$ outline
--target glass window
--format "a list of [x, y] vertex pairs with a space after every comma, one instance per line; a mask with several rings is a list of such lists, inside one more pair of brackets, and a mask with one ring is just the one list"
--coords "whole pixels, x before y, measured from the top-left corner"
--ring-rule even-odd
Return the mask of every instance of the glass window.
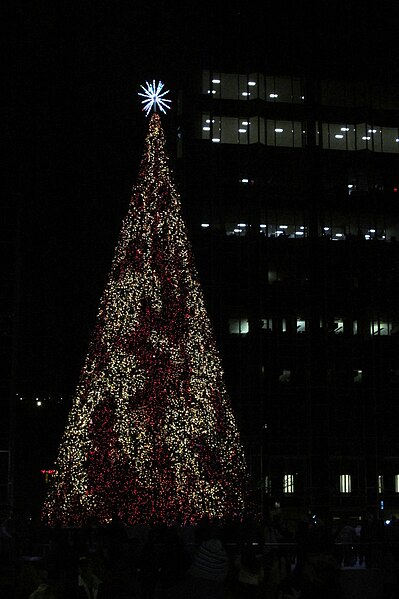
[[272, 102], [299, 103], [303, 100], [301, 90], [300, 79], [296, 78], [279, 76], [266, 76], [266, 100]]
[[247, 227], [248, 228], [246, 223], [233, 223], [229, 222], [225, 224], [226, 235], [229, 235], [228, 236], [232, 235], [241, 237], [246, 236], [247, 231]]
[[322, 123], [322, 132], [323, 146], [325, 149], [354, 151], [367, 149], [376, 152], [399, 153], [399, 133], [397, 128], [382, 127], [379, 125], [370, 125], [366, 123], [355, 124], [335, 123]]
[[232, 318], [230, 319], [229, 320], [229, 332], [232, 334], [247, 334], [249, 330], [249, 326], [248, 319], [246, 318]]
[[252, 74], [248, 75], [239, 75], [239, 98], [244, 100], [249, 99], [254, 99], [258, 98], [259, 93], [258, 78], [257, 74]]
[[281, 383], [289, 383], [291, 380], [291, 370], [285, 369], [283, 369], [282, 374], [280, 374], [278, 378]]
[[267, 76], [265, 79], [265, 96], [267, 101], [281, 101], [279, 100], [278, 99], [278, 92], [276, 86], [275, 77], [271, 76]]
[[343, 493], [351, 493], [351, 475], [349, 474], [341, 474], [340, 477], [340, 492]]
[[360, 123], [356, 125], [356, 149], [359, 150], [372, 149], [372, 134], [368, 132], [367, 123]]
[[303, 126], [301, 122], [297, 121], [273, 120], [267, 120], [266, 133], [267, 145], [273, 146], [294, 147], [302, 147]]
[[384, 479], [383, 475], [378, 475], [378, 493], [381, 494], [384, 492]]
[[355, 137], [356, 130], [354, 124], [340, 123], [322, 123], [322, 130], [323, 148], [337, 150], [348, 150], [352, 151], [356, 149], [356, 135]]
[[236, 100], [236, 99], [240, 98], [239, 93], [239, 79], [238, 74], [231, 74], [221, 73], [221, 97], [224, 99], [232, 99]]
[[377, 126], [375, 126], [367, 125], [367, 135], [371, 137], [372, 149], [375, 152], [381, 152], [382, 150], [382, 131], [381, 127]]
[[399, 474], [395, 474], [394, 477], [394, 485], [395, 493], [399, 493]]
[[206, 113], [202, 115], [202, 139], [211, 139], [211, 134], [212, 136], [213, 129], [216, 129], [215, 122], [215, 118], [211, 118], [209, 113]]
[[214, 98], [221, 98], [221, 93], [220, 85], [221, 83], [220, 74], [211, 72], [208, 70], [204, 70], [202, 73], [202, 93], [206, 95], [210, 95]]
[[262, 329], [264, 329], [268, 331], [272, 331], [273, 329], [273, 319], [271, 318], [263, 318], [261, 322], [262, 322]]
[[344, 330], [344, 324], [342, 319], [335, 318], [333, 322], [331, 328], [333, 329], [330, 331], [337, 335], [342, 334], [343, 334]]
[[240, 127], [239, 119], [234, 117], [221, 117], [221, 143], [235, 144], [240, 143], [241, 139], [243, 140], [243, 143], [248, 143], [247, 138], [247, 127]]
[[207, 94], [207, 93], [210, 88], [210, 71], [208, 70], [203, 70], [202, 73], [202, 92], [203, 94]]
[[354, 370], [353, 373], [353, 382], [356, 383], [360, 383], [362, 382], [362, 378], [363, 374], [362, 370]]
[[267, 494], [271, 494], [271, 477], [268, 475], [266, 475], [265, 478], [265, 493]]
[[283, 480], [283, 493], [287, 494], [291, 494], [294, 493], [294, 475], [292, 474], [285, 474]]
[[307, 328], [307, 321], [300, 318], [298, 318], [296, 322], [297, 324], [297, 333], [302, 333], [306, 332]]
[[399, 129], [397, 128], [381, 127], [382, 143], [382, 151], [389, 153], [399, 153]]
[[250, 144], [254, 143], [258, 143], [265, 144], [265, 122], [264, 118], [260, 117], [251, 117], [249, 120], [249, 142]]
[[267, 120], [265, 129], [265, 120], [261, 117], [242, 117], [212, 116], [208, 113], [203, 113], [202, 118], [202, 128], [201, 135], [202, 139], [210, 139], [214, 142], [233, 144], [249, 144], [258, 143], [265, 144], [267, 139], [267, 144], [271, 146], [294, 147], [302, 147], [305, 133], [303, 129], [303, 124], [299, 121], [281, 121]]
[[370, 322], [370, 334], [374, 336], [375, 335], [381, 335], [385, 336], [391, 334], [391, 325], [388, 321], [374, 320]]

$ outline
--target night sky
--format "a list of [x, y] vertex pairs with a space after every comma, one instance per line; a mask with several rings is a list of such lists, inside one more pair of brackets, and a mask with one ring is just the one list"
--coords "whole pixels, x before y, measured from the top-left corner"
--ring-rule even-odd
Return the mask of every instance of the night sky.
[[[193, 67], [230, 56], [231, 62], [245, 68], [245, 58], [258, 57], [256, 68], [263, 64], [277, 71], [289, 64], [293, 73], [326, 71], [332, 74], [372, 70], [376, 77], [393, 77], [397, 65], [398, 11], [396, 2], [376, 3], [378, 11], [358, 14], [352, 2], [320, 3], [316, 11], [305, 2], [280, 2], [272, 9], [267, 2], [261, 12], [252, 2], [237, 2], [204, 4], [156, 1], [140, 5], [135, 2], [82, 2], [74, 9], [72, 3], [33, 1], [17, 7], [10, 19], [4, 40], [5, 62], [3, 126], [7, 157], [3, 165], [5, 176], [5, 200], [19, 215], [19, 240], [20, 283], [19, 287], [16, 390], [25, 395], [59, 395], [72, 393], [76, 384], [109, 270], [121, 223], [127, 211], [131, 187], [135, 182], [147, 127], [137, 94], [146, 79], [163, 79], [172, 92], [189, 77]], [[9, 230], [14, 231], [14, 221], [10, 219]], [[170, 116], [164, 118], [167, 132]]]

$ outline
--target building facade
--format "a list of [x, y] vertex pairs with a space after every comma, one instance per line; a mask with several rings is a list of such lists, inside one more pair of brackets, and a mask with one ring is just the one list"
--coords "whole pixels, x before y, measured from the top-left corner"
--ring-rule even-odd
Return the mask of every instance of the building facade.
[[399, 438], [397, 434], [399, 378], [399, 88], [365, 80], [335, 80], [254, 72], [237, 73], [203, 70], [179, 96], [175, 171], [196, 259], [222, 356], [227, 384], [244, 443], [255, 496], [263, 512], [277, 508], [336, 517], [369, 513], [384, 518], [399, 512]]

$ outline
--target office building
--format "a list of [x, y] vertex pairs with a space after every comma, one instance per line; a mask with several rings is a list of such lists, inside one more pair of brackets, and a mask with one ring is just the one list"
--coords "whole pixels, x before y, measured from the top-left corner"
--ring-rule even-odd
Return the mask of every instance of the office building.
[[206, 69], [193, 76], [190, 89], [181, 89], [177, 115], [176, 175], [195, 256], [222, 357], [228, 388], [244, 443], [256, 499], [263, 511], [279, 508], [289, 512], [309, 512], [339, 517], [369, 513], [382, 518], [399, 512], [399, 440], [397, 431], [399, 379], [399, 87], [369, 79], [337, 79], [272, 72], [228, 72]]

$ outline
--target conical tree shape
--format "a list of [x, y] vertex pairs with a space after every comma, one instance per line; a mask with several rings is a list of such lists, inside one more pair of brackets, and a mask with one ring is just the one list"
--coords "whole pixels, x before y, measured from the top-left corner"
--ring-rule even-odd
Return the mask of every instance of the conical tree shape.
[[223, 373], [181, 214], [179, 197], [171, 181], [160, 118], [155, 113], [151, 119], [137, 185], [133, 190], [129, 212], [123, 224], [110, 275], [101, 303], [97, 321], [59, 452], [54, 478], [43, 509], [43, 519], [50, 524], [81, 525], [89, 521], [108, 523], [114, 516], [126, 523], [195, 523], [203, 518], [220, 519], [240, 516], [244, 506], [245, 467], [243, 453], [223, 378]]

